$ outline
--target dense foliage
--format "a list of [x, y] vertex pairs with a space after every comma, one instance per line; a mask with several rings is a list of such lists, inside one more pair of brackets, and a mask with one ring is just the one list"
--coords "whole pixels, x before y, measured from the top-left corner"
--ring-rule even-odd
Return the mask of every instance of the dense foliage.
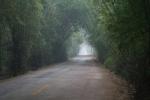
[[[84, 27], [86, 22], [86, 20], [85, 16], [88, 9], [86, 6], [85, 1], [81, 2], [81, 0], [0, 0], [0, 76], [8, 76], [6, 77], [12, 76], [23, 73], [29, 70], [36, 69], [42, 66], [57, 62], [65, 61], [67, 58], [67, 50], [69, 45], [72, 45], [68, 43], [74, 42], [75, 47], [78, 47], [79, 43], [75, 43], [76, 39], [69, 39], [73, 36], [72, 33], [79, 31], [79, 27]], [[65, 42], [70, 41], [72, 42], [67, 43]]]
[[72, 33], [71, 37], [66, 41], [67, 47], [67, 54], [69, 58], [76, 56], [79, 52], [80, 46], [80, 45], [83, 41], [84, 37], [82, 32], [80, 31], [78, 32], [76, 32]]
[[118, 74], [119, 74], [131, 83], [132, 83], [136, 90], [135, 95], [135, 100], [150, 100], [150, 96], [148, 96], [150, 92], [150, 57], [149, 59], [150, 51], [150, 0], [0, 0], [0, 77], [3, 76], [9, 77], [23, 73], [29, 70], [36, 69], [42, 66], [49, 65], [49, 64], [64, 61], [66, 60], [68, 56], [74, 56], [78, 51], [79, 44], [82, 42], [82, 37], [79, 30], [84, 28], [89, 35], [89, 42], [95, 47], [100, 61], [102, 62], [109, 68]]
[[150, 89], [150, 60], [149, 56], [150, 48], [150, 1], [148, 0], [93, 0], [94, 5], [95, 17], [95, 23], [94, 34], [91, 35], [91, 40], [97, 51], [99, 56], [99, 59], [103, 62], [104, 62], [107, 67], [119, 74], [125, 78], [134, 85], [136, 90], [135, 95], [135, 100], [150, 100], [150, 95], [149, 97]]

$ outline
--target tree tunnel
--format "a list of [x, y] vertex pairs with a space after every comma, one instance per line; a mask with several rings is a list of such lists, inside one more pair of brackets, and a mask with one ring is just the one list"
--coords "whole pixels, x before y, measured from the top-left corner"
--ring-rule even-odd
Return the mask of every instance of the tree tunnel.
[[10, 77], [25, 73], [30, 70], [38, 69], [41, 67], [60, 62], [66, 61], [69, 57], [73, 57], [77, 55], [89, 55], [93, 54], [97, 56], [99, 61], [112, 71], [117, 74], [121, 76], [125, 79], [135, 87], [136, 92], [134, 92], [135, 100], [150, 100], [149, 94], [150, 79], [150, 59], [149, 55], [150, 49], [150, 10], [150, 0], [0, 0], [0, 77]]
[[89, 34], [90, 26], [92, 26], [92, 22], [90, 19], [92, 15], [91, 6], [91, 0], [83, 1], [85, 0], [30, 0], [32, 1], [24, 0], [25, 1], [14, 0], [13, 2], [9, 0], [0, 1], [0, 16], [0, 31], [0, 47], [1, 45], [0, 54], [1, 52], [0, 61], [0, 71], [2, 75], [8, 75], [6, 74], [14, 75], [26, 72], [26, 71], [39, 68], [46, 65], [59, 62], [66, 61], [68, 57], [72, 57], [78, 54], [80, 45], [83, 41], [83, 38], [81, 30], [82, 28], [88, 32], [85, 34]]

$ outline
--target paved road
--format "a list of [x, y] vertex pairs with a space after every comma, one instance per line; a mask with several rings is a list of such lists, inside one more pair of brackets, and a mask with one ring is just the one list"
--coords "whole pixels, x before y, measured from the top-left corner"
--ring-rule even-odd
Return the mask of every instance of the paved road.
[[128, 100], [126, 88], [124, 88], [124, 86], [125, 82], [120, 80], [120, 79], [107, 70], [99, 67], [99, 64], [95, 63], [92, 59], [94, 58], [92, 57], [77, 57], [67, 62], [60, 64], [51, 66], [48, 68], [42, 69], [38, 71], [34, 72], [26, 73], [28, 74], [24, 75], [11, 79], [3, 81], [0, 82], [0, 100]]

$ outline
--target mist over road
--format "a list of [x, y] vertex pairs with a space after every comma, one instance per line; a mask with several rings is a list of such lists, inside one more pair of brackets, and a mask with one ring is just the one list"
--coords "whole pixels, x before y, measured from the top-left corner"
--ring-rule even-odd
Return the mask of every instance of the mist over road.
[[122, 85], [126, 83], [122, 81], [110, 72], [108, 70], [101, 68], [99, 64], [94, 61], [95, 58], [91, 56], [79, 56], [67, 62], [48, 67], [49, 68], [42, 69], [38, 71], [28, 73], [28, 74], [20, 76], [0, 82], [0, 100], [127, 100], [127, 91]]

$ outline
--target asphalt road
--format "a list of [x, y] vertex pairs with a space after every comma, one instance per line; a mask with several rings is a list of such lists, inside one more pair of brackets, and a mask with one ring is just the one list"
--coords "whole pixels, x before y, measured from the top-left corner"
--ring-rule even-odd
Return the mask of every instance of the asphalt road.
[[90, 57], [81, 57], [81, 56], [73, 59], [67, 62], [51, 66], [48, 67], [34, 72], [30, 72], [25, 75], [19, 76], [18, 77], [6, 80], [0, 82], [0, 100], [128, 100], [127, 89], [125, 88], [126, 86], [126, 82], [125, 82], [107, 70], [100, 67], [100, 64], [97, 63], [92, 60], [95, 58], [88, 56]]

